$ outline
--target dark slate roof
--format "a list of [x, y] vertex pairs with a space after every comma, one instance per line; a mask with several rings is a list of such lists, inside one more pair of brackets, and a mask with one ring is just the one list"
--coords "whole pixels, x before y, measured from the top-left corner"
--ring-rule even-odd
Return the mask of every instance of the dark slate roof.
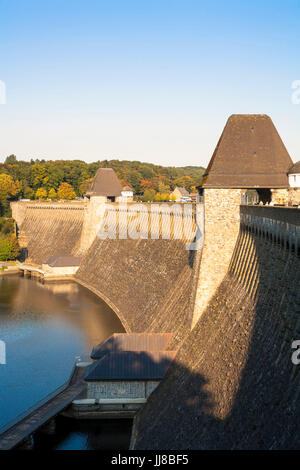
[[110, 168], [99, 168], [93, 180], [89, 189], [86, 194], [88, 196], [121, 196], [122, 185], [117, 176], [114, 170]]
[[266, 115], [246, 115], [232, 115], [228, 120], [208, 166], [203, 177], [202, 183], [202, 187], [207, 188], [288, 188], [288, 179], [287, 174], [293, 163], [270, 117]]
[[160, 380], [164, 377], [166, 372], [176, 355], [176, 351], [149, 351], [145, 352], [129, 351], [120, 351], [122, 352], [109, 353], [95, 363], [87, 367], [86, 373], [84, 379], [88, 381], [115, 380]]
[[299, 174], [300, 172], [300, 161], [297, 162], [290, 168], [288, 173], [291, 174]]
[[61, 267], [78, 266], [80, 265], [81, 259], [80, 257], [76, 257], [65, 255], [53, 255], [42, 263], [47, 264], [52, 267]]
[[100, 359], [110, 352], [129, 351], [162, 351], [166, 349], [168, 344], [172, 337], [172, 333], [115, 333], [105, 341], [92, 349], [91, 358], [94, 359]]

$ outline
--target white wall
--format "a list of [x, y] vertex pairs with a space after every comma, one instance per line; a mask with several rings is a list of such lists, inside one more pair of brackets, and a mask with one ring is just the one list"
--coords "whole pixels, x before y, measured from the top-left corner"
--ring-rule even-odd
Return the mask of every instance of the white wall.
[[300, 174], [289, 174], [289, 183], [290, 187], [300, 187]]

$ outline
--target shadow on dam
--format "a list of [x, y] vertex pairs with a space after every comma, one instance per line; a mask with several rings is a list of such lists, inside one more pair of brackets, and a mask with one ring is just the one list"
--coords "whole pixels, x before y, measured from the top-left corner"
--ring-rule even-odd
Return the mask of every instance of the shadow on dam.
[[293, 246], [266, 234], [242, 230], [237, 241], [229, 271], [195, 327], [185, 338], [164, 380], [150, 397], [147, 404], [137, 415], [133, 429], [132, 448], [139, 450], [152, 449], [170, 450], [191, 449], [298, 449], [300, 442], [299, 396], [300, 384], [299, 366], [292, 363], [292, 342], [300, 337], [299, 326], [300, 297], [299, 292], [300, 274], [298, 254]]

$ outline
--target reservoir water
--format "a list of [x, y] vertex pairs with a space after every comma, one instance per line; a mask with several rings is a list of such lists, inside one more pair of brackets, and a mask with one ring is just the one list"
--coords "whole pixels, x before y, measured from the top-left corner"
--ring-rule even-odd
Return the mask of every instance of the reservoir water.
[[[33, 279], [16, 276], [0, 277], [0, 339], [6, 343], [6, 364], [0, 364], [0, 427], [14, 418], [64, 383], [70, 375], [76, 356], [88, 357], [93, 346], [101, 342], [115, 332], [124, 332], [122, 324], [111, 308], [90, 291], [74, 282], [54, 283], [41, 283]], [[95, 433], [87, 434], [87, 425], [81, 432], [77, 424], [77, 430], [61, 431], [65, 439], [61, 442], [56, 442], [57, 448], [65, 448], [62, 442], [67, 441], [67, 448], [87, 448], [87, 442], [96, 441]], [[103, 428], [95, 423], [91, 428], [103, 434]]]

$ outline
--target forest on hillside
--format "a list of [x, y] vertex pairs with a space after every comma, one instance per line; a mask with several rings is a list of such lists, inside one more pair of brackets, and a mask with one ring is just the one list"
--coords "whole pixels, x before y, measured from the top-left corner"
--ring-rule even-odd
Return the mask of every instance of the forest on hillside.
[[20, 198], [31, 199], [71, 199], [82, 196], [86, 191], [98, 168], [103, 167], [113, 168], [124, 186], [128, 185], [133, 188], [135, 196], [147, 200], [164, 200], [176, 186], [185, 187], [188, 191], [193, 192], [202, 179], [204, 168], [195, 166], [177, 167], [166, 167], [149, 163], [133, 161], [106, 160], [89, 163], [79, 160], [37, 160], [26, 161], [18, 160], [15, 155], [9, 155], [0, 166], [0, 216], [9, 216], [9, 202]]

